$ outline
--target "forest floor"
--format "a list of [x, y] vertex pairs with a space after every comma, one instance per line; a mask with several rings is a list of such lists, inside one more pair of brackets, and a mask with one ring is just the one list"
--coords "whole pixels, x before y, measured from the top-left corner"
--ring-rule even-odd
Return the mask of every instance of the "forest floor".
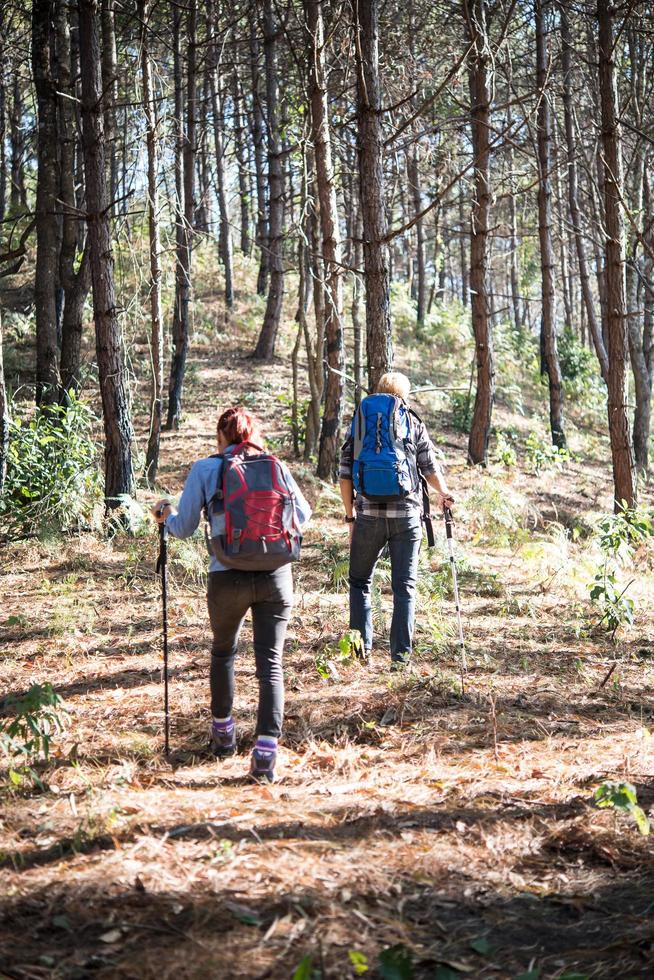
[[[364, 973], [387, 978], [654, 977], [654, 848], [629, 815], [596, 808], [592, 794], [604, 780], [630, 781], [646, 813], [654, 806], [654, 581], [652, 554], [640, 554], [629, 573], [636, 625], [610, 642], [587, 598], [599, 558], [589, 529], [611, 503], [606, 441], [585, 439], [579, 418], [572, 461], [559, 471], [493, 464], [485, 474], [465, 467], [465, 439], [427, 396], [417, 402], [446, 457], [449, 482], [458, 499], [456, 533], [468, 660], [463, 691], [442, 528], [433, 553], [423, 546], [415, 657], [410, 672], [390, 674], [387, 631], [390, 596], [384, 575], [375, 610], [378, 638], [370, 663], [342, 661], [326, 680], [318, 670], [347, 628], [346, 533], [337, 492], [289, 457], [287, 434], [288, 361], [260, 367], [243, 355], [254, 336], [238, 315], [213, 338], [197, 338], [191, 356], [184, 428], [163, 437], [160, 483], [165, 493], [178, 493], [192, 460], [212, 452], [217, 410], [241, 401], [262, 415], [274, 449], [285, 455], [315, 509], [296, 576], [296, 602], [285, 653], [287, 706], [278, 782], [269, 787], [246, 782], [257, 702], [250, 629], [245, 629], [237, 673], [238, 755], [220, 764], [208, 757], [208, 636], [202, 540], [170, 543], [171, 758], [164, 757], [160, 584], [154, 570], [158, 542], [155, 528], [108, 538], [89, 534], [6, 545], [0, 570], [1, 690], [18, 694], [50, 680], [70, 711], [65, 734], [55, 739], [51, 760], [37, 767], [43, 787], [11, 783], [2, 769], [0, 840], [0, 978], [21, 978], [345, 978]], [[510, 408], [498, 406], [499, 421], [516, 422]], [[515, 424], [527, 434], [534, 421], [522, 416]]]

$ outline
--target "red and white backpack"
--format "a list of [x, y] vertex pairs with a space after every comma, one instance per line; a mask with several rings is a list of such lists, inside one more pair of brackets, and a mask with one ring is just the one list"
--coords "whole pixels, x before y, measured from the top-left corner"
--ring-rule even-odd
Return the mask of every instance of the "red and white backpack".
[[[296, 517], [294, 495], [287, 482], [284, 466], [277, 457], [264, 451], [254, 443], [244, 442], [213, 458], [221, 460], [218, 487], [205, 508], [207, 545], [211, 554], [226, 567], [241, 570], [272, 570], [299, 559], [302, 537]], [[221, 514], [225, 517], [225, 533], [211, 536], [211, 516]]]

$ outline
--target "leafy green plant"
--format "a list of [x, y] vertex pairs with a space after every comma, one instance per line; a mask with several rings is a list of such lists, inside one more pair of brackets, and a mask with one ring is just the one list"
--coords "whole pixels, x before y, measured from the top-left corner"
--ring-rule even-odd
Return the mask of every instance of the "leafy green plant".
[[629, 509], [624, 501], [617, 514], [607, 515], [598, 522], [596, 533], [599, 546], [604, 555], [617, 561], [621, 564], [625, 564], [633, 558], [634, 550], [654, 536], [654, 510], [641, 507]]
[[292, 980], [318, 980], [321, 976], [321, 972], [313, 968], [313, 960], [314, 958], [312, 954], [308, 954], [302, 958], [292, 975]]
[[413, 980], [414, 973], [412, 956], [410, 950], [400, 943], [396, 945], [385, 949], [380, 952], [378, 960], [377, 969], [380, 977], [384, 980]]
[[591, 601], [598, 605], [602, 611], [600, 623], [614, 636], [618, 628], [623, 625], [632, 626], [634, 621], [635, 605], [634, 600], [625, 595], [627, 586], [621, 590], [614, 573], [607, 572], [606, 565], [596, 576], [589, 592]]
[[490, 477], [482, 477], [471, 490], [465, 502], [465, 508], [468, 526], [473, 534], [473, 543], [482, 543], [493, 546], [504, 547], [515, 543], [524, 535], [523, 520], [518, 497], [514, 494], [502, 483]]
[[357, 976], [364, 974], [369, 970], [368, 959], [364, 953], [356, 950], [348, 950], [348, 957], [354, 971]]
[[602, 383], [597, 367], [597, 361], [593, 351], [581, 343], [567, 325], [558, 337], [558, 350], [560, 367], [566, 395], [578, 398], [599, 390]]
[[505, 433], [499, 431], [496, 437], [495, 458], [507, 468], [513, 468], [517, 463], [517, 455], [514, 447], [508, 439]]
[[101, 498], [101, 486], [96, 447], [92, 437], [92, 428], [95, 418], [90, 409], [70, 391], [67, 405], [51, 405], [38, 409], [28, 422], [16, 416], [10, 424], [6, 482], [0, 504], [0, 519], [9, 538], [18, 538], [48, 530], [65, 531], [90, 523], [94, 508]]
[[593, 798], [596, 805], [600, 808], [610, 808], [628, 813], [632, 816], [641, 834], [647, 836], [650, 831], [650, 822], [643, 810], [638, 804], [636, 791], [633, 785], [628, 782], [606, 781], [597, 788]]
[[358, 630], [354, 629], [344, 633], [336, 645], [328, 645], [318, 656], [315, 662], [317, 671], [322, 678], [326, 680], [339, 678], [337, 664], [342, 664], [365, 658], [365, 651], [361, 634]]
[[542, 470], [551, 469], [561, 470], [570, 460], [570, 455], [567, 449], [558, 447], [546, 441], [533, 430], [527, 438], [525, 449], [526, 458], [533, 473], [537, 476]]
[[592, 602], [597, 605], [602, 613], [600, 623], [614, 637], [619, 626], [633, 626], [635, 614], [635, 601], [625, 595], [632, 582], [621, 588], [617, 573], [618, 567], [630, 564], [637, 548], [654, 536], [654, 521], [652, 511], [644, 508], [629, 509], [624, 503], [618, 513], [604, 516], [597, 524], [596, 537], [603, 559], [589, 587], [589, 595]]
[[469, 392], [461, 391], [455, 391], [450, 393], [450, 409], [452, 420], [452, 426], [458, 432], [464, 434], [469, 434], [471, 426], [473, 407], [473, 400]]
[[23, 764], [9, 769], [9, 777], [12, 783], [19, 785], [25, 776], [30, 774], [38, 784], [39, 781], [31, 766], [42, 758], [48, 760], [53, 736], [63, 732], [68, 718], [68, 712], [62, 698], [54, 690], [51, 684], [47, 683], [43, 685], [34, 684], [22, 698], [8, 697], [5, 705], [12, 711], [14, 716], [12, 720], [0, 726], [0, 744], [8, 757], [23, 759]]

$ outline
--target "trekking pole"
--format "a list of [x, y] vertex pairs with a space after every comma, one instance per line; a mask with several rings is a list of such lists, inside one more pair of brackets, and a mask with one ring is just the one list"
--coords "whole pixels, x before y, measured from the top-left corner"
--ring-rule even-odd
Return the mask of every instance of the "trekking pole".
[[156, 567], [157, 574], [161, 574], [162, 592], [163, 636], [163, 653], [164, 657], [163, 670], [164, 690], [165, 740], [164, 745], [166, 758], [169, 756], [169, 705], [168, 682], [168, 641], [167, 618], [167, 552], [168, 530], [164, 522], [159, 523], [160, 549]]
[[455, 562], [453, 544], [453, 516], [450, 508], [445, 507], [443, 512], [445, 520], [446, 535], [451, 569], [452, 573], [454, 597], [458, 628], [461, 660], [461, 672], [462, 694], [464, 693], [464, 680], [467, 667], [465, 646], [462, 623], [456, 566]]

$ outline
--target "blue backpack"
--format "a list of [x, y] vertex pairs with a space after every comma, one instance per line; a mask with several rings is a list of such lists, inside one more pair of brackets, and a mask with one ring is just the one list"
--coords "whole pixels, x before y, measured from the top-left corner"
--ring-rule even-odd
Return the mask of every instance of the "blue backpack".
[[353, 457], [352, 478], [355, 492], [373, 501], [381, 502], [401, 500], [419, 489], [419, 480], [410, 411], [402, 399], [389, 394], [373, 394], [363, 399], [354, 414], [351, 426], [351, 433], [353, 441]]

